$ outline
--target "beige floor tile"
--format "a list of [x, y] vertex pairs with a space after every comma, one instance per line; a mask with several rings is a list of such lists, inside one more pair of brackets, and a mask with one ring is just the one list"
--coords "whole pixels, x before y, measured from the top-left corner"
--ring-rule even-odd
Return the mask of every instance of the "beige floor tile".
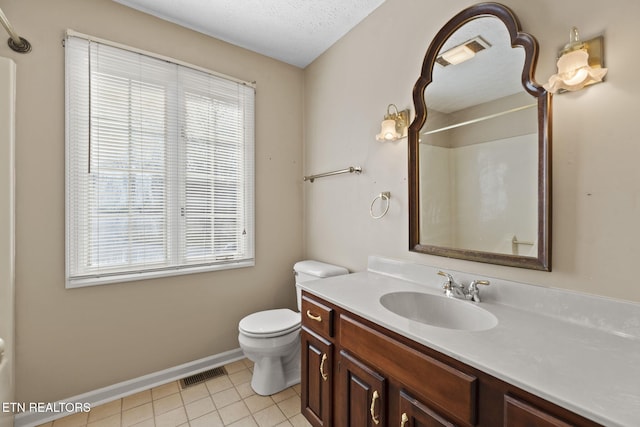
[[294, 427], [311, 427], [311, 425], [307, 420], [302, 414], [298, 414], [291, 418], [289, 420]]
[[183, 404], [180, 393], [175, 393], [153, 401], [153, 406], [154, 414], [157, 416], [175, 409], [183, 406]]
[[241, 419], [246, 417], [250, 415], [249, 411], [245, 404], [241, 401], [239, 401], [223, 408], [218, 411], [221, 418], [225, 425], [230, 424]]
[[122, 409], [122, 403], [121, 399], [120, 399], [97, 406], [91, 408], [88, 419], [89, 423], [91, 423], [111, 416], [115, 414], [120, 414]]
[[256, 394], [254, 390], [252, 388], [249, 381], [235, 386], [236, 389], [240, 395], [243, 399], [249, 396]]
[[290, 418], [297, 414], [301, 412], [301, 401], [300, 396], [295, 395], [295, 396], [289, 398], [285, 400], [278, 403], [277, 405], [287, 418]]
[[224, 426], [224, 425], [218, 413], [219, 412], [212, 412], [196, 419], [190, 420], [190, 427], [220, 427]]
[[248, 368], [243, 359], [224, 366], [225, 369], [229, 375], [234, 373]]
[[231, 404], [237, 402], [241, 400], [241, 398], [235, 388], [231, 388], [214, 394], [211, 396], [215, 405], [218, 410]]
[[234, 385], [236, 385], [244, 383], [251, 381], [252, 375], [251, 371], [248, 369], [243, 369], [241, 370], [229, 375], [229, 378]]
[[255, 363], [248, 359], [244, 359], [243, 361], [246, 367], [250, 369], [251, 370], [253, 370], [254, 364]]
[[297, 384], [291, 388], [294, 390], [298, 395], [301, 395], [301, 384]]
[[184, 407], [180, 406], [180, 407], [164, 413], [155, 417], [155, 427], [176, 427], [187, 422], [187, 416]]
[[54, 427], [84, 427], [87, 423], [89, 414], [85, 412], [81, 412], [79, 413], [73, 414], [56, 420], [52, 423]]
[[122, 412], [122, 423], [123, 427], [128, 427], [140, 423], [149, 419], [153, 418], [153, 410], [152, 403], [148, 403], [141, 405]]
[[155, 420], [152, 418], [146, 420], [136, 424], [131, 427], [155, 427]]
[[52, 427], [53, 425], [53, 420], [52, 422], [48, 422], [44, 424], [37, 425], [36, 427]]
[[244, 399], [244, 401], [251, 413], [254, 413], [273, 405], [275, 403], [271, 397], [254, 394]]
[[271, 396], [273, 400], [277, 403], [278, 403], [285, 400], [295, 396], [298, 394], [291, 388], [288, 388], [284, 390]]
[[180, 392], [179, 386], [177, 380], [169, 383], [156, 387], [152, 389], [152, 396], [153, 400], [157, 400], [172, 394]]
[[151, 390], [147, 390], [122, 398], [122, 411], [124, 411], [144, 404], [152, 401], [152, 397]]
[[209, 391], [204, 383], [191, 386], [182, 390], [181, 389], [182, 398], [185, 404], [193, 402], [209, 396]]
[[258, 425], [253, 418], [253, 417], [249, 416], [249, 417], [244, 418], [229, 425], [228, 427], [259, 427]]
[[211, 398], [207, 394], [207, 397], [190, 403], [186, 405], [185, 409], [186, 409], [188, 419], [191, 420], [198, 418], [208, 413], [213, 412], [217, 409], [216, 408]]
[[273, 427], [285, 421], [286, 421], [286, 417], [279, 408], [275, 404], [252, 415], [260, 427]]
[[221, 376], [207, 381], [205, 384], [210, 394], [213, 394], [226, 389], [233, 387], [233, 385], [230, 380], [228, 376]]
[[87, 427], [121, 427], [121, 413], [119, 412], [110, 416], [99, 419], [96, 421], [87, 423]]
[[38, 427], [224, 427], [309, 427], [310, 425], [300, 412], [300, 384], [270, 396], [257, 395], [250, 385], [251, 373], [247, 368], [250, 363], [247, 358], [229, 365], [230, 369], [229, 375], [221, 376], [200, 384], [181, 390], [176, 381], [98, 406], [93, 407], [89, 413], [79, 413], [44, 424]]

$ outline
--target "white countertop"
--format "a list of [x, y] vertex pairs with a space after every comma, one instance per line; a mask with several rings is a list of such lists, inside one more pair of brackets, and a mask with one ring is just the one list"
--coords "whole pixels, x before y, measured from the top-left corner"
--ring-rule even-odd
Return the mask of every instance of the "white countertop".
[[[636, 304], [493, 279], [491, 286], [482, 289], [480, 306], [497, 317], [499, 323], [494, 328], [482, 331], [467, 331], [439, 328], [407, 319], [384, 308], [379, 301], [381, 296], [390, 292], [409, 291], [442, 295], [442, 277], [436, 276], [437, 268], [412, 264], [408, 265], [409, 274], [405, 274], [402, 263], [371, 257], [368, 271], [319, 280], [301, 284], [302, 289], [384, 327], [601, 424], [608, 426], [640, 427], [640, 335], [635, 335], [640, 327], [640, 305]], [[465, 284], [470, 275], [448, 271]], [[527, 300], [522, 306], [518, 306], [522, 300], [514, 296], [520, 289]], [[498, 297], [501, 291], [509, 296], [505, 298]], [[549, 304], [530, 301], [537, 298]], [[580, 313], [585, 306], [588, 312]]]

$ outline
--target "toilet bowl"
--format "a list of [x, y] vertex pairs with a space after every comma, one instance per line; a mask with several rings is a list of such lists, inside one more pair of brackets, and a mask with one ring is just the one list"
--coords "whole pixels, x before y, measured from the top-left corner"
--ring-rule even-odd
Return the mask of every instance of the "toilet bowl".
[[[301, 317], [300, 313], [289, 309], [273, 309], [250, 314], [241, 320], [238, 327], [239, 331], [238, 341], [241, 348], [248, 359], [254, 362], [254, 366], [251, 386], [256, 393], [262, 395], [269, 395], [274, 394], [300, 382], [300, 331]], [[301, 302], [301, 291], [297, 285], [306, 281], [319, 279], [349, 273], [345, 268], [316, 261], [300, 261], [293, 266], [296, 278], [296, 290], [299, 310]]]

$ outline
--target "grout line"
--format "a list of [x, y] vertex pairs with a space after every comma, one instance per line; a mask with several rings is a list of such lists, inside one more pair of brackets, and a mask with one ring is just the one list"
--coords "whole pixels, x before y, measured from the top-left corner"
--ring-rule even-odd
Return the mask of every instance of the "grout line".
[[[179, 425], [183, 427], [191, 426], [192, 422], [201, 418], [215, 413], [222, 422], [221, 409], [241, 401], [248, 411], [248, 415], [233, 422], [236, 423], [243, 420], [252, 421], [259, 426], [255, 414], [274, 406], [284, 417], [283, 423], [288, 422], [291, 426], [294, 422], [290, 421], [295, 417], [299, 416], [300, 412], [294, 414], [290, 417], [284, 412], [280, 406], [282, 402], [295, 397], [300, 398], [299, 386], [293, 386], [282, 391], [290, 394], [285, 398], [279, 397], [277, 403], [273, 396], [269, 396], [271, 401], [269, 405], [253, 413], [245, 401], [254, 396], [260, 396], [255, 393], [243, 397], [238, 387], [245, 386], [249, 383], [236, 384], [231, 381], [228, 372], [226, 376], [231, 385], [228, 389], [219, 390], [212, 394], [206, 385], [206, 381], [198, 384], [204, 385], [206, 391], [206, 395], [190, 402], [190, 404], [208, 398], [211, 402], [213, 406], [213, 410], [203, 414], [191, 420], [187, 411], [185, 399], [182, 392], [189, 388], [181, 389], [178, 380], [171, 381], [165, 384], [150, 388], [141, 392], [148, 392], [150, 400], [125, 409], [128, 411], [147, 404], [151, 404], [151, 416], [152, 424], [156, 426], [156, 418], [171, 411], [167, 411], [162, 414], [158, 415], [154, 403], [159, 400], [171, 396], [176, 393], [170, 393], [154, 399], [153, 389], [174, 384], [177, 388], [181, 405], [171, 410], [182, 409], [187, 421]], [[233, 390], [241, 399], [219, 408], [213, 398], [213, 394], [223, 392], [229, 390]], [[120, 404], [120, 426], [124, 426], [124, 402], [125, 398], [119, 398]], [[247, 369], [251, 372], [252, 365], [249, 364], [247, 358], [242, 361]], [[40, 425], [48, 427], [55, 426], [55, 422], [47, 423]], [[149, 417], [137, 423], [133, 427], [141, 423], [149, 423]], [[89, 423], [89, 414], [85, 423], [82, 427], [87, 427]], [[58, 423], [64, 423], [65, 418], [59, 418]]]

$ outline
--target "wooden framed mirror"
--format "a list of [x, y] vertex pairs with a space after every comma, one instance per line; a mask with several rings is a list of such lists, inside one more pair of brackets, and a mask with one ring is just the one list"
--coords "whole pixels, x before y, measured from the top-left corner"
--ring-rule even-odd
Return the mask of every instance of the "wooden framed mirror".
[[[550, 155], [551, 133], [551, 95], [533, 80], [538, 52], [537, 40], [522, 31], [518, 19], [510, 9], [498, 3], [481, 3], [463, 10], [443, 26], [427, 49], [420, 75], [412, 91], [416, 115], [409, 128], [409, 250], [422, 253], [516, 267], [551, 271], [551, 168]], [[458, 64], [460, 51], [471, 58]]]

